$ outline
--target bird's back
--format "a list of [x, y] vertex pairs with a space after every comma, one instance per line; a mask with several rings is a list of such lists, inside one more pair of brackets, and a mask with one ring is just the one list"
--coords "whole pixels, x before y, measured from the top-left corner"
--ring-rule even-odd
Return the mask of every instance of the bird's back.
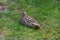
[[24, 25], [31, 27], [35, 27], [39, 28], [40, 26], [40, 25], [35, 19], [31, 17], [26, 15], [27, 14], [24, 10], [22, 13], [21, 19], [21, 23]]
[[35, 26], [40, 27], [39, 23], [33, 18], [29, 16], [24, 16], [26, 17], [21, 17], [21, 23], [27, 26], [31, 27]]

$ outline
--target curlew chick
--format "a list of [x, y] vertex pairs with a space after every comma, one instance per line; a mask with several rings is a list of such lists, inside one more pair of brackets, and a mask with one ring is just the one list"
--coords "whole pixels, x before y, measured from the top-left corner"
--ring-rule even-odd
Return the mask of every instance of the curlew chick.
[[31, 28], [32, 27], [38, 29], [40, 28], [40, 24], [33, 18], [29, 16], [26, 15], [28, 14], [24, 11], [23, 10], [20, 21], [21, 23], [22, 24], [30, 27]]

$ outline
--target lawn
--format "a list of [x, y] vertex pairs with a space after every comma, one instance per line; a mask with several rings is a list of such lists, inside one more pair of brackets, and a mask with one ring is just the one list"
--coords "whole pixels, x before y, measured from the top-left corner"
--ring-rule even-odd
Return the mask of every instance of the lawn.
[[[56, 0], [11, 0], [7, 1], [7, 0], [3, 2], [2, 0], [0, 3], [4, 3], [7, 4], [8, 10], [5, 12], [0, 12], [0, 33], [1, 31], [4, 37], [4, 40], [60, 40], [60, 3]], [[19, 23], [19, 20], [21, 16], [20, 10], [21, 11], [22, 10], [24, 10], [28, 13], [26, 14], [34, 18], [40, 23], [41, 27], [41, 29], [35, 30], [34, 28], [30, 28], [22, 25]]]

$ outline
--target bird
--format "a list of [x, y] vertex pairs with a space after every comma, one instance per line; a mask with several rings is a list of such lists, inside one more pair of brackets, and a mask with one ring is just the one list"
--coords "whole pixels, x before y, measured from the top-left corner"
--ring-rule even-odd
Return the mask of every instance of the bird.
[[33, 27], [34, 28], [39, 29], [40, 28], [40, 24], [33, 18], [30, 16], [28, 16], [26, 11], [22, 11], [20, 20], [21, 24], [28, 26], [31, 28]]

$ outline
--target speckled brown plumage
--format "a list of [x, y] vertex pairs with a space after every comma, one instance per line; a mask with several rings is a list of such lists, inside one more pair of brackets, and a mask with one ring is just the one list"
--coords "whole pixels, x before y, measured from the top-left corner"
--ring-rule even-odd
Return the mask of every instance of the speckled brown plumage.
[[24, 11], [23, 10], [21, 17], [21, 21], [20, 19], [21, 23], [22, 24], [30, 27], [39, 28], [40, 28], [40, 24], [33, 18], [25, 14], [28, 14]]

